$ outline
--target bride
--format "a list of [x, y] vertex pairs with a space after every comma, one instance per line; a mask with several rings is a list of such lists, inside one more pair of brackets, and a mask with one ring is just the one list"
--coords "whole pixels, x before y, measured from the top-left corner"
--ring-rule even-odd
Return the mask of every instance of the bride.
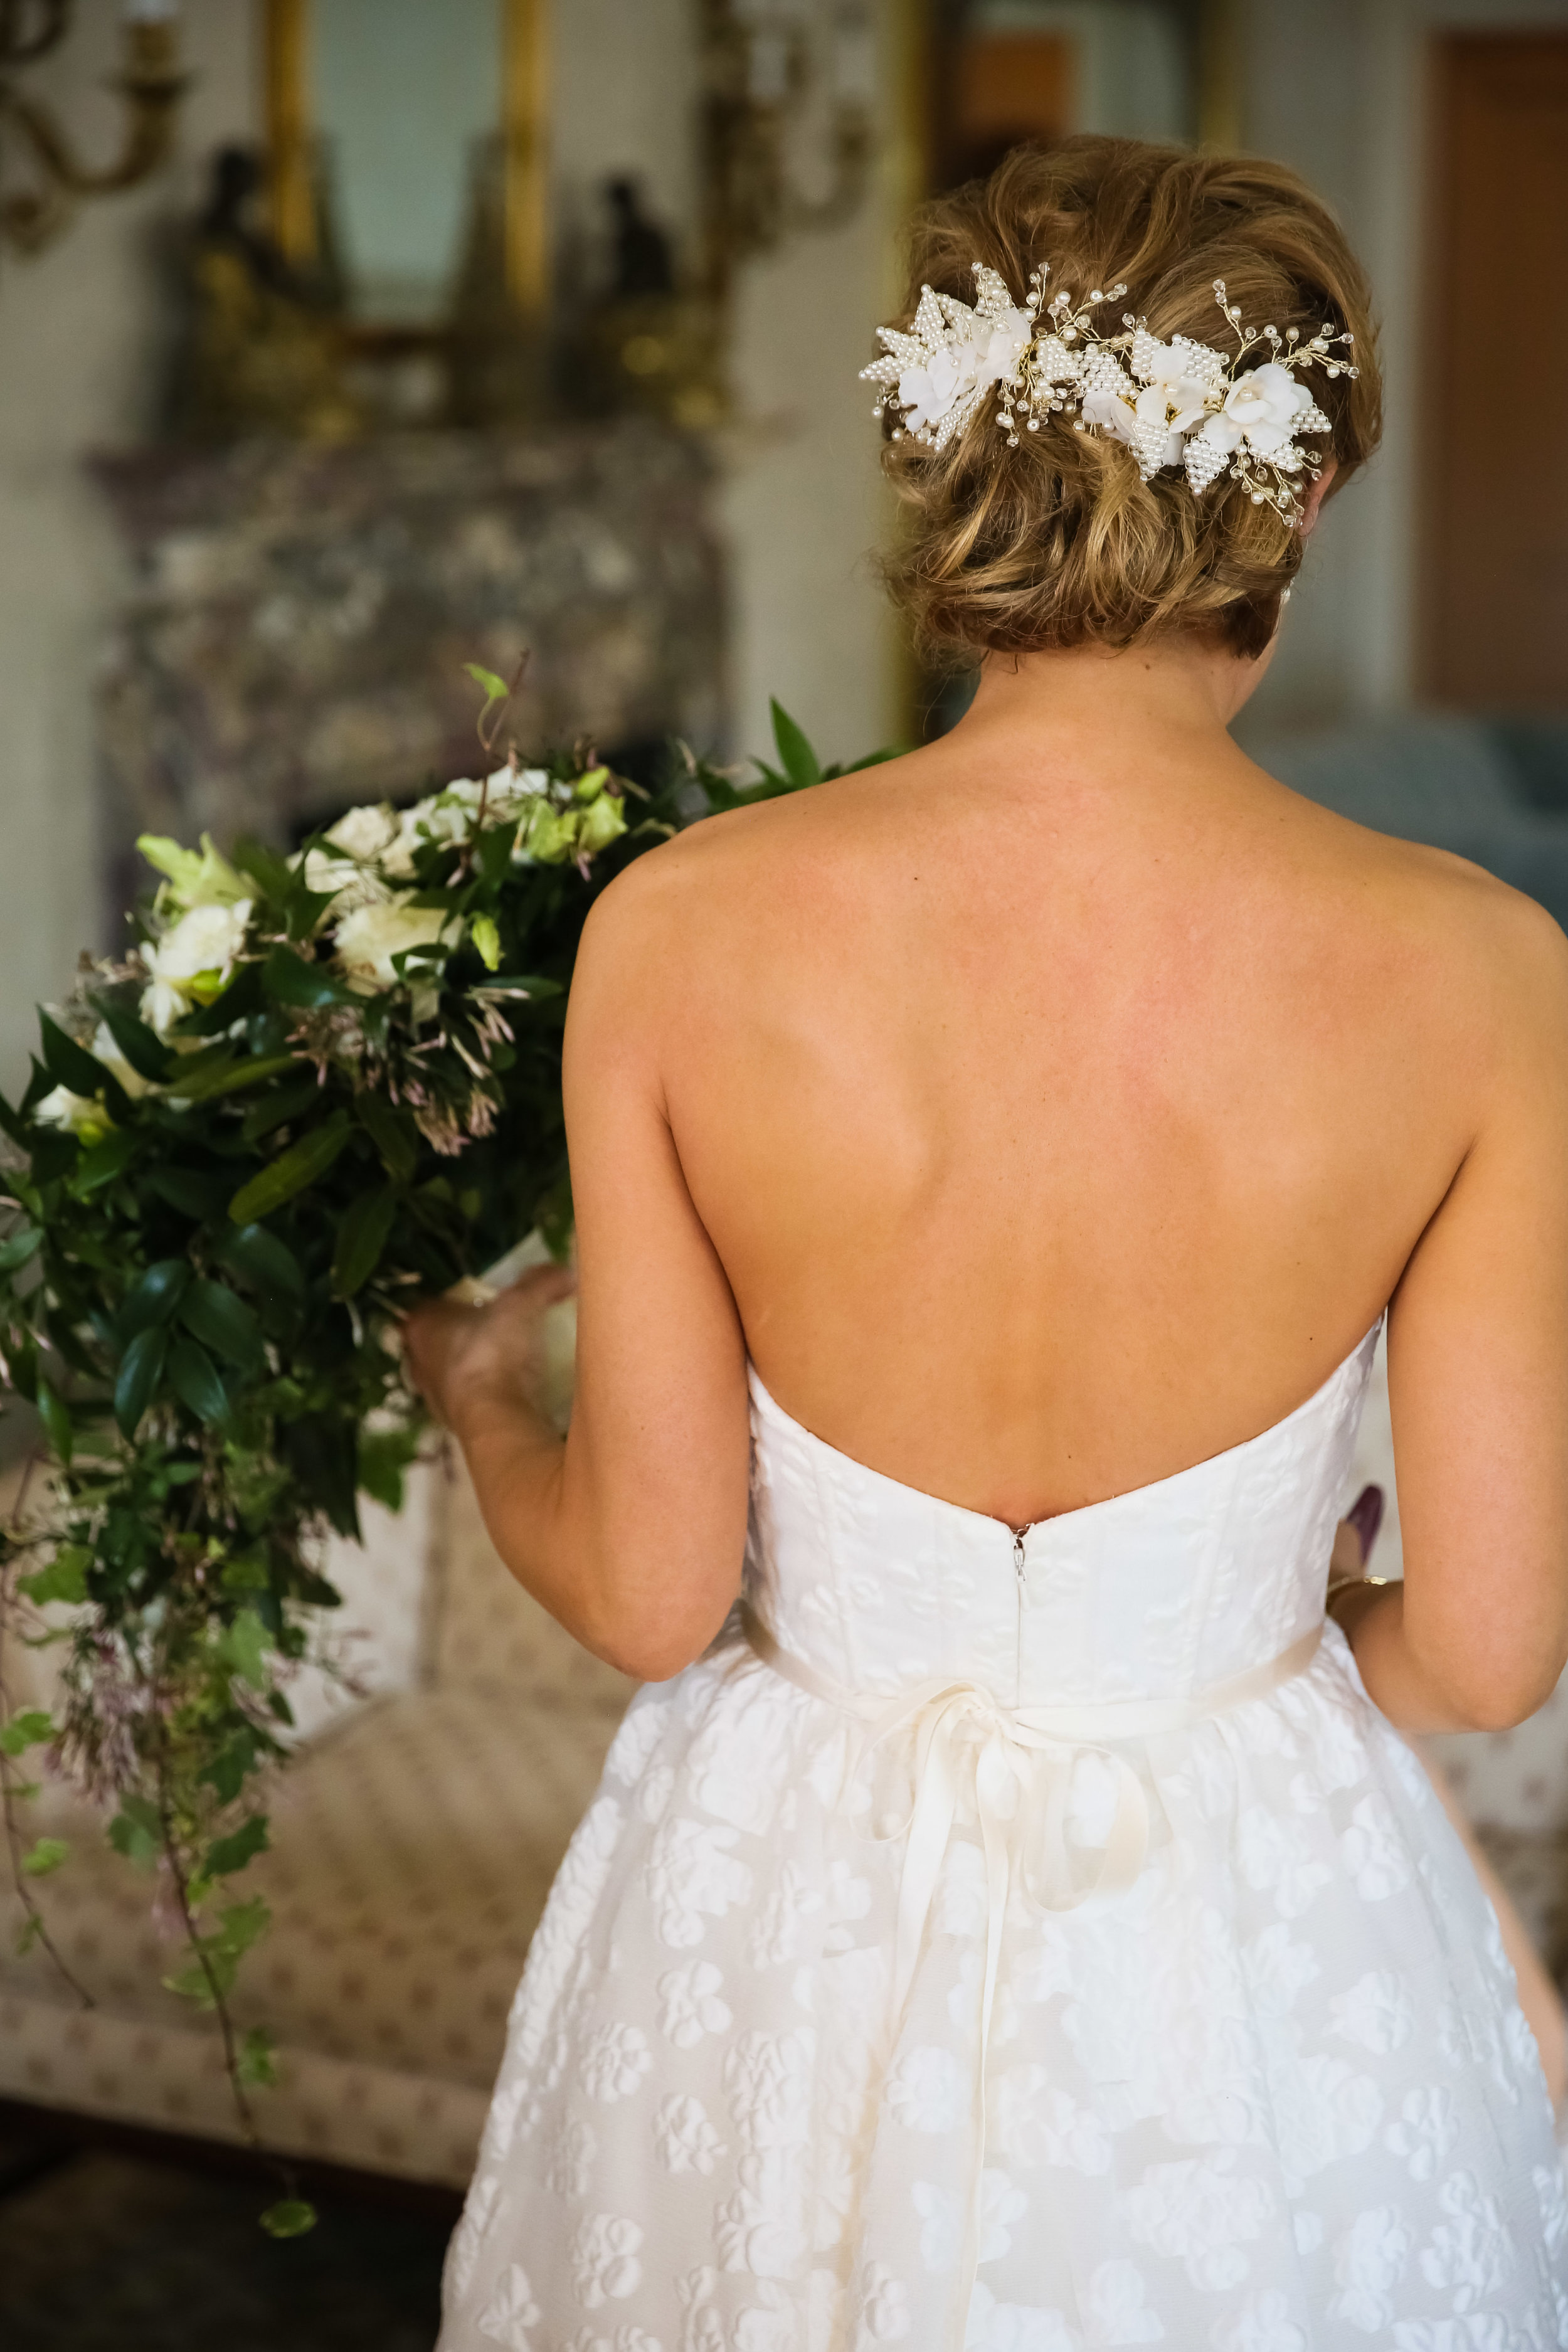
[[[1278, 166], [1084, 139], [1009, 161], [922, 216], [911, 303], [872, 376], [909, 523], [888, 575], [927, 646], [980, 663], [974, 705], [950, 736], [890, 764], [695, 827], [616, 880], [591, 916], [572, 995], [565, 1076], [582, 1285], [576, 1411], [564, 1445], [531, 1403], [539, 1316], [569, 1278], [542, 1272], [485, 1311], [428, 1307], [408, 1327], [414, 1371], [465, 1448], [493, 1537], [514, 1572], [589, 1649], [643, 1679], [531, 1948], [476, 2176], [449, 2259], [443, 2352], [1064, 2352], [1157, 2342], [1201, 2352], [1504, 2351], [1568, 2344], [1568, 2218], [1546, 2085], [1489, 1902], [1402, 1732], [1513, 1724], [1545, 1698], [1568, 1654], [1568, 949], [1539, 908], [1457, 858], [1363, 832], [1270, 781], [1226, 733], [1265, 668], [1319, 504], [1372, 454], [1380, 415], [1364, 278], [1327, 210]], [[1376, 1332], [1386, 1311], [1407, 1573], [1404, 1588], [1328, 1578], [1335, 1522]]]

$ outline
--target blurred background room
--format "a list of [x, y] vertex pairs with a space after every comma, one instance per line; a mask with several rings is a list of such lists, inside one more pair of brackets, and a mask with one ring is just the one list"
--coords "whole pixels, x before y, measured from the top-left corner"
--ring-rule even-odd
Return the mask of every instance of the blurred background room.
[[[724, 761], [768, 751], [773, 697], [830, 760], [937, 732], [963, 708], [966, 682], [922, 673], [880, 596], [872, 551], [893, 525], [862, 368], [900, 292], [900, 229], [922, 196], [986, 171], [1015, 144], [1090, 130], [1252, 152], [1294, 165], [1342, 214], [1376, 287], [1389, 399], [1383, 451], [1315, 538], [1272, 668], [1237, 732], [1278, 775], [1369, 823], [1469, 855], [1568, 919], [1568, 0], [0, 0], [0, 1087], [23, 1081], [38, 1004], [64, 995], [80, 951], [121, 945], [141, 831], [293, 843], [358, 802], [408, 797], [472, 763], [471, 659], [506, 673], [530, 649], [523, 746], [584, 737], [633, 779], [654, 775], [675, 737]], [[320, 1701], [266, 1866], [276, 1923], [257, 1977], [289, 2062], [267, 2126], [322, 2183], [323, 2227], [294, 2245], [262, 2239], [205, 2029], [164, 1996], [141, 1892], [87, 1869], [59, 1893], [61, 1937], [100, 1995], [84, 2013], [37, 1966], [0, 1952], [0, 2334], [8, 2348], [181, 2346], [428, 2347], [440, 2252], [468, 2170], [527, 1936], [626, 1693], [508, 1585], [461, 1491], [437, 1471], [339, 1573], [366, 1646], [356, 1706]], [[1558, 1970], [1568, 1958], [1568, 1717], [1562, 1694], [1531, 1727], [1454, 1748], [1460, 1790]], [[1387, 1482], [1385, 1411], [1364, 1459]]]

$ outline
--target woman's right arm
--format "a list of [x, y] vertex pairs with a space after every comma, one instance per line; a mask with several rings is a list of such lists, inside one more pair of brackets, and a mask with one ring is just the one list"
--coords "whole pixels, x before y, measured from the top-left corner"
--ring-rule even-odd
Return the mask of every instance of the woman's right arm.
[[1459, 946], [1460, 964], [1474, 967], [1464, 1024], [1466, 1042], [1451, 1066], [1433, 1067], [1433, 1086], [1473, 1090], [1473, 1133], [1447, 1192], [1411, 1255], [1393, 1299], [1389, 1322], [1390, 1391], [1405, 1569], [1404, 1584], [1342, 1594], [1335, 1606], [1370, 1696], [1398, 1727], [1410, 1732], [1507, 1727], [1543, 1704], [1568, 1662], [1568, 940], [1540, 908], [1512, 893], [1487, 890], [1478, 909], [1478, 935]]

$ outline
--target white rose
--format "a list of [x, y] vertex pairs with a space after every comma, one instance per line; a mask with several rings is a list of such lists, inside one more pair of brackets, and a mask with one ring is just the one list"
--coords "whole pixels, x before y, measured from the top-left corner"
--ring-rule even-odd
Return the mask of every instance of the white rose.
[[429, 802], [423, 802], [398, 813], [396, 835], [383, 854], [380, 862], [384, 874], [395, 878], [409, 878], [414, 873], [414, 853], [424, 839], [419, 828], [431, 805]]
[[1246, 438], [1251, 451], [1261, 457], [1271, 457], [1289, 442], [1298, 420], [1314, 406], [1310, 395], [1286, 368], [1275, 361], [1242, 375], [1232, 386], [1224, 403], [1224, 416], [1233, 430]]
[[412, 907], [404, 899], [356, 908], [346, 915], [337, 929], [335, 960], [353, 985], [366, 992], [396, 984], [400, 977], [392, 961], [396, 955], [418, 948], [455, 940], [460, 927], [442, 909]]
[[319, 846], [311, 846], [299, 860], [306, 887], [313, 892], [334, 895], [351, 887], [360, 879], [359, 867], [351, 856], [335, 856]]
[[142, 1015], [162, 1034], [196, 1002], [210, 1002], [227, 982], [246, 939], [253, 902], [245, 898], [234, 904], [209, 903], [194, 906], [155, 942], [142, 948], [142, 961], [150, 981], [142, 1001]]
[[325, 835], [326, 841], [350, 859], [362, 863], [375, 858], [396, 839], [399, 826], [395, 813], [386, 804], [371, 804], [350, 809]]

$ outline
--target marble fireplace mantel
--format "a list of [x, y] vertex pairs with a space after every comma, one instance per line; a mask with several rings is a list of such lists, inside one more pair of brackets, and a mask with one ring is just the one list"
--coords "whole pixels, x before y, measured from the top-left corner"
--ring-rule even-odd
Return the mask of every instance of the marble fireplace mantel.
[[706, 453], [691, 437], [637, 419], [520, 437], [459, 433], [405, 434], [333, 448], [261, 440], [213, 450], [150, 450], [94, 461], [134, 557], [134, 583], [112, 635], [100, 688], [113, 875], [110, 893], [124, 905], [124, 851], [137, 830], [282, 841], [363, 800], [408, 798], [475, 765], [477, 691], [461, 667], [471, 659], [508, 675], [525, 646], [532, 656], [516, 725], [523, 750], [589, 737], [606, 753], [678, 733], [708, 749], [719, 742], [723, 717], [723, 589]]

